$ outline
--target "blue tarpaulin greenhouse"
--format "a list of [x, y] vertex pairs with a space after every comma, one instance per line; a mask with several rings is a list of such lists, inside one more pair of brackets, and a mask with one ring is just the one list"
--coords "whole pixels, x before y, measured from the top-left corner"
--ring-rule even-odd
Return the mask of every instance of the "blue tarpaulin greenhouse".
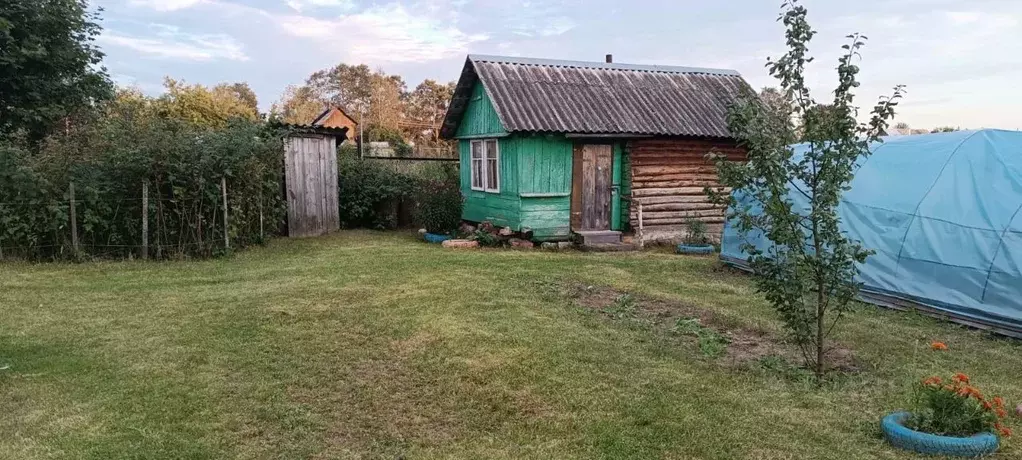
[[[1022, 151], [1022, 131], [983, 130], [885, 138], [883, 143], [874, 144], [872, 155], [860, 161], [851, 190], [845, 193], [839, 211], [843, 231], [875, 252], [860, 268], [859, 280], [864, 284], [862, 299], [875, 303], [900, 308], [914, 308], [1012, 335], [1022, 335]], [[742, 266], [747, 257], [740, 246], [745, 240], [764, 250], [769, 243], [760, 234], [739, 235], [730, 223], [725, 228], [722, 244], [722, 259]], [[805, 196], [793, 189], [789, 196], [799, 210], [809, 206]], [[806, 146], [795, 146], [797, 156]]]

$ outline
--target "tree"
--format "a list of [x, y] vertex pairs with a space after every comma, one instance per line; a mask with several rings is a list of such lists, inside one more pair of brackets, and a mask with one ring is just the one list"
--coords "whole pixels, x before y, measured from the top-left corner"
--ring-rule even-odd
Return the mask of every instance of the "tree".
[[282, 97], [271, 109], [271, 117], [288, 124], [305, 125], [311, 124], [325, 109], [330, 104], [310, 86], [292, 86], [286, 88]]
[[439, 131], [454, 92], [456, 82], [441, 84], [433, 80], [427, 79], [418, 85], [406, 98], [406, 112], [408, 121], [415, 124], [419, 131], [426, 130], [430, 132], [430, 141], [435, 142], [439, 141]]
[[905, 122], [899, 122], [893, 125], [894, 130], [895, 129], [902, 130], [909, 130], [911, 129], [909, 124]]
[[943, 133], [959, 131], [962, 129], [960, 127], [944, 126], [940, 126], [942, 127], [937, 127], [931, 130], [930, 133]]
[[112, 96], [112, 85], [104, 68], [98, 67], [104, 55], [94, 43], [102, 29], [98, 23], [100, 15], [90, 11], [86, 0], [0, 0], [0, 139], [22, 132], [31, 140], [40, 141], [61, 121], [79, 111], [93, 107], [96, 103]]
[[341, 64], [333, 68], [317, 72], [307, 79], [307, 84], [316, 94], [320, 94], [330, 103], [346, 109], [351, 115], [357, 117], [364, 112], [364, 120], [355, 120], [365, 124], [366, 128], [377, 127], [389, 130], [398, 130], [404, 112], [403, 96], [407, 88], [402, 78], [396, 75], [388, 75], [381, 70], [373, 71], [366, 65], [356, 65]]
[[259, 118], [257, 110], [251, 106], [229, 85], [220, 85], [211, 89], [201, 85], [189, 85], [167, 77], [164, 83], [167, 92], [157, 101], [162, 114], [167, 117], [183, 120], [197, 125], [218, 128], [224, 128], [232, 118], [238, 118], [255, 121]]
[[243, 82], [238, 82], [238, 83], [218, 85], [215, 89], [217, 91], [224, 91], [232, 93], [237, 98], [254, 111], [258, 113], [258, 99], [255, 93], [247, 83]]
[[[807, 47], [815, 33], [806, 20], [806, 9], [795, 0], [784, 2], [779, 20], [785, 25], [788, 50], [780, 59], [767, 61], [768, 72], [779, 81], [780, 92], [794, 109], [792, 119], [779, 118], [749, 90], [729, 110], [728, 121], [731, 132], [748, 152], [748, 163], [727, 162], [723, 157], [715, 156], [723, 188], [708, 191], [715, 203], [729, 205], [728, 215], [745, 242], [741, 248], [749, 254], [748, 262], [756, 274], [757, 287], [779, 313], [806, 363], [820, 380], [825, 376], [828, 338], [858, 292], [857, 265], [863, 263], [871, 252], [842, 233], [837, 210], [842, 195], [853, 177], [856, 162], [870, 153], [870, 147], [886, 129], [903, 94], [903, 85], [895, 87], [891, 96], [879, 98], [867, 123], [859, 124], [854, 100], [859, 66], [855, 63], [867, 37], [851, 34], [837, 65], [838, 82], [831, 101], [823, 106], [813, 99], [804, 79], [806, 65], [812, 61]], [[760, 232], [771, 243], [768, 248], [757, 247], [748, 241], [751, 232]], [[797, 155], [793, 145], [802, 142]]]
[[374, 74], [368, 66], [363, 64], [355, 66], [344, 64], [340, 64], [333, 68], [316, 72], [308, 78], [306, 84], [318, 94], [322, 95], [331, 103], [339, 105], [356, 113], [360, 113], [369, 110], [372, 97], [372, 89]]
[[766, 107], [778, 117], [790, 119], [792, 110], [788, 98], [775, 87], [764, 87], [761, 90], [759, 95]]

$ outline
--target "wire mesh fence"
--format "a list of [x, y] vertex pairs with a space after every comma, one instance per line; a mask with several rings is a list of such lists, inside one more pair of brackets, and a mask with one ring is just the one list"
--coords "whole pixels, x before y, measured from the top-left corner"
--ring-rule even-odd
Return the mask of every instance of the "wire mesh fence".
[[221, 177], [218, 200], [210, 199], [207, 193], [185, 193], [172, 187], [155, 187], [146, 182], [138, 184], [136, 196], [116, 196], [92, 191], [84, 196], [75, 190], [75, 183], [71, 181], [64, 194], [57, 196], [37, 196], [32, 199], [9, 198], [0, 201], [0, 260], [21, 259], [148, 258], [157, 259], [216, 256], [232, 249], [264, 242], [268, 237], [278, 233], [281, 227], [281, 213], [263, 204], [280, 202], [279, 196], [266, 196], [262, 187], [257, 187], [256, 196], [247, 195], [242, 199], [231, 194], [227, 177]]

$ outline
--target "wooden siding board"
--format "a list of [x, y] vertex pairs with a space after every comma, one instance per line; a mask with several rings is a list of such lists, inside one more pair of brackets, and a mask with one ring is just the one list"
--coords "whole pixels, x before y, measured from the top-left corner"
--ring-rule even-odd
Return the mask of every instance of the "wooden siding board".
[[477, 137], [490, 135], [497, 136], [507, 134], [491, 101], [481, 83], [476, 82], [469, 102], [457, 131], [456, 138]]

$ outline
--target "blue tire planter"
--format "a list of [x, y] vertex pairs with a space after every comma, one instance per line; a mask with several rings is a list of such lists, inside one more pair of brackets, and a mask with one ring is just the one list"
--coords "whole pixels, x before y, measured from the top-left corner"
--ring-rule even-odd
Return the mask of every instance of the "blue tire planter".
[[715, 247], [712, 245], [696, 245], [678, 244], [676, 253], [681, 254], [713, 254], [715, 251]]
[[427, 232], [424, 236], [425, 241], [429, 243], [439, 244], [445, 241], [452, 239], [452, 237], [447, 235], [443, 235], [428, 233]]
[[942, 436], [919, 432], [906, 427], [902, 424], [912, 415], [907, 412], [896, 412], [888, 415], [882, 419], [881, 428], [885, 437], [891, 445], [906, 450], [929, 455], [938, 455], [958, 457], [979, 457], [989, 455], [995, 452], [999, 446], [999, 438], [992, 433], [982, 433], [969, 437], [954, 437]]

